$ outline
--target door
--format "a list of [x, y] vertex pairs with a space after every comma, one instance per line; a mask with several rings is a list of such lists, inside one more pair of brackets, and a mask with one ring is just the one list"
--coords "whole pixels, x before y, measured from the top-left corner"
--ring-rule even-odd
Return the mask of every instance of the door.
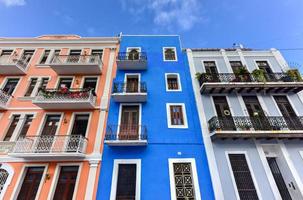
[[139, 49], [131, 49], [128, 53], [128, 60], [139, 60], [139, 54], [140, 54], [138, 50]]
[[223, 130], [236, 130], [236, 129], [233, 118], [230, 111], [229, 106], [228, 104], [225, 96], [214, 96], [213, 98], [217, 115], [219, 121], [220, 127]]
[[73, 126], [72, 130], [68, 143], [66, 151], [73, 152], [77, 151], [81, 137], [81, 136], [84, 137], [86, 136], [87, 128], [88, 126], [89, 114], [76, 114], [75, 117]]
[[[250, 75], [247, 71], [247, 73], [245, 72], [247, 69], [243, 66], [241, 61], [230, 61], [230, 64], [234, 74], [235, 74], [236, 79], [235, 81], [247, 82], [251, 81]], [[245, 68], [246, 70], [244, 71]]]
[[81, 51], [82, 50], [70, 50], [69, 57], [68, 55], [67, 63], [78, 63], [80, 59]]
[[[264, 113], [262, 108], [256, 96], [243, 96], [243, 99], [248, 113], [250, 117], [250, 120], [254, 129], [257, 130], [271, 130], [272, 128], [267, 118]], [[279, 127], [273, 127], [274, 129]]]
[[220, 82], [220, 81], [216, 65], [217, 64], [213, 61], [205, 61], [203, 62], [207, 76], [208, 81], [213, 82]]
[[58, 126], [60, 121], [61, 115], [47, 115], [45, 121], [42, 131], [41, 136], [37, 138], [36, 152], [41, 153], [39, 152], [43, 153], [48, 152], [52, 150], [52, 146], [54, 139], [54, 137], [57, 131]]
[[121, 122], [120, 124], [119, 139], [122, 140], [138, 140], [139, 132], [139, 106], [122, 106]]
[[35, 200], [42, 178], [44, 170], [44, 167], [27, 167], [26, 169], [26, 173], [20, 190], [18, 195], [17, 200]]
[[275, 81], [276, 79], [272, 70], [269, 65], [267, 61], [256, 61], [257, 64], [259, 69], [263, 70], [265, 73], [265, 77], [267, 81]]
[[274, 98], [282, 114], [287, 125], [290, 130], [303, 130], [303, 126], [301, 122], [299, 117], [296, 114], [286, 96], [274, 96]]
[[138, 89], [139, 85], [138, 76], [127, 76], [126, 88], [126, 92], [129, 93], [135, 93], [139, 92], [139, 87]]
[[19, 78], [9, 78], [6, 83], [2, 90], [7, 94], [9, 95], [13, 95], [12, 94], [14, 91], [19, 81]]
[[117, 179], [116, 200], [135, 200], [136, 198], [136, 172], [137, 168], [136, 164], [119, 164], [118, 175]]

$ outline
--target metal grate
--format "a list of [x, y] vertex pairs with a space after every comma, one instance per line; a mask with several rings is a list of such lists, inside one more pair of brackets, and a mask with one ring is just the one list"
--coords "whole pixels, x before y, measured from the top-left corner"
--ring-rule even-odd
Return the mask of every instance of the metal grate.
[[0, 195], [2, 191], [9, 175], [9, 173], [4, 169], [0, 169]]
[[192, 172], [191, 163], [175, 163], [173, 164], [174, 170], [175, 188], [176, 192], [176, 196], [177, 200], [195, 200], [195, 196], [194, 185], [192, 176]]

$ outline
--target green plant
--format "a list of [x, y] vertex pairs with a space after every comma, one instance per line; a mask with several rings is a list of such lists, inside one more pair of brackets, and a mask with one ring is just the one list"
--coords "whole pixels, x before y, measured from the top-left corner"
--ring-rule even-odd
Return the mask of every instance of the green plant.
[[245, 75], [249, 73], [245, 66], [238, 68], [235, 72], [236, 75]]
[[291, 79], [293, 81], [302, 81], [302, 79], [301, 75], [297, 69], [290, 69], [286, 72], [287, 74]]
[[201, 76], [202, 78], [202, 73], [198, 72], [195, 74], [195, 78], [198, 80], [200, 80]]
[[259, 69], [255, 69], [252, 73], [253, 78], [254, 77], [256, 81], [261, 82], [266, 82], [265, 73], [263, 70]]

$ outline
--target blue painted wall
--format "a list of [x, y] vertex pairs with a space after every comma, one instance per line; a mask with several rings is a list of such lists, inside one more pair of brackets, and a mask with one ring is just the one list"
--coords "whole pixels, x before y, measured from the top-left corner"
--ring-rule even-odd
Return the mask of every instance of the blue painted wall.
[[[160, 200], [170, 199], [169, 167], [168, 162], [168, 158], [195, 158], [199, 183], [202, 199], [214, 199], [211, 181], [205, 152], [204, 148], [196, 105], [192, 87], [188, 63], [186, 53], [181, 51], [180, 40], [178, 36], [121, 36], [120, 52], [125, 52], [127, 47], [141, 47], [141, 51], [147, 53], [147, 70], [134, 71], [118, 70], [116, 76], [115, 80], [123, 82], [125, 73], [141, 73], [141, 80], [147, 83], [148, 96], [146, 103], [142, 103], [142, 125], [146, 125], [148, 134], [148, 145], [143, 147], [125, 147], [109, 146], [105, 144], [103, 155], [97, 195], [97, 199], [104, 199], [108, 200], [110, 196], [114, 159], [141, 159], [141, 199]], [[168, 128], [167, 123], [166, 103], [185, 103], [188, 125], [188, 129], [180, 129]], [[182, 92], [166, 92], [165, 77], [165, 73], [179, 73], [182, 87]], [[118, 124], [119, 107], [120, 103], [115, 102], [111, 99], [107, 124]], [[162, 47], [176, 47], [178, 60], [177, 62], [163, 62]]]

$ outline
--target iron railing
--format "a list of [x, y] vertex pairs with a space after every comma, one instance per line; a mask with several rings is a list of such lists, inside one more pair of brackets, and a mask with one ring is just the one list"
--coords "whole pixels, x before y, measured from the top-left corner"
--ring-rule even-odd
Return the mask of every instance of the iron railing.
[[24, 154], [29, 153], [38, 153], [36, 154], [43, 153], [85, 153], [87, 144], [87, 139], [81, 135], [42, 135], [38, 136], [27, 136], [23, 138], [19, 138], [11, 152], [12, 153], [20, 153]]
[[113, 93], [146, 93], [147, 91], [147, 86], [145, 82], [140, 82], [137, 84], [130, 84], [122, 82], [114, 82], [113, 87]]
[[239, 116], [221, 117], [213, 116], [208, 122], [208, 124], [210, 132], [212, 132], [216, 130], [229, 131], [244, 130], [265, 130], [263, 131], [269, 130], [267, 131], [274, 130], [287, 130], [285, 129], [294, 130], [303, 130], [303, 117], [293, 117], [271, 116], [255, 117], [243, 116]]
[[6, 107], [6, 106], [8, 102], [11, 97], [12, 96], [8, 94], [4, 91], [0, 89], [0, 107]]
[[119, 54], [118, 52], [117, 60], [124, 61], [137, 61], [135, 60], [145, 61], [147, 60], [147, 56], [145, 52], [132, 53], [128, 52], [120, 52]]
[[302, 81], [294, 77], [290, 77], [287, 73], [266, 73], [265, 72], [264, 77], [257, 77], [250, 73], [242, 74], [240, 75], [232, 73], [215, 73], [213, 74], [209, 73], [202, 73], [200, 77], [199, 78], [199, 82], [201, 86], [203, 83], [212, 82], [295, 82]]
[[115, 141], [132, 140], [136, 140], [138, 141], [143, 140], [147, 140], [147, 130], [146, 126], [142, 125], [136, 125], [123, 124], [119, 125], [108, 125], [107, 128], [105, 138], [105, 140], [110, 141]]
[[51, 61], [51, 64], [70, 64], [74, 65], [81, 64], [79, 65], [88, 64], [96, 64], [98, 65], [102, 63], [101, 59], [99, 55], [55, 55]]
[[[6, 182], [9, 175], [9, 172], [4, 169], [1, 169], [0, 167], [0, 194], [1, 194]], [[1, 168], [1, 164], [0, 166]]]
[[5, 141], [1, 141], [0, 144], [0, 155], [1, 153], [4, 154], [10, 152], [14, 147], [16, 142]]
[[42, 101], [49, 102], [80, 102], [87, 101], [93, 103], [95, 103], [96, 97], [96, 95], [94, 91], [90, 88], [86, 89], [76, 88], [75, 89], [71, 88], [70, 89], [66, 88], [61, 88], [59, 89], [40, 89], [35, 99], [35, 101], [44, 102]]
[[7, 59], [4, 59], [0, 57], [0, 65], [15, 65], [25, 71], [27, 67], [29, 61], [32, 56], [33, 55], [21, 55], [21, 57], [17, 56], [16, 56], [10, 55], [12, 56], [8, 56]]

